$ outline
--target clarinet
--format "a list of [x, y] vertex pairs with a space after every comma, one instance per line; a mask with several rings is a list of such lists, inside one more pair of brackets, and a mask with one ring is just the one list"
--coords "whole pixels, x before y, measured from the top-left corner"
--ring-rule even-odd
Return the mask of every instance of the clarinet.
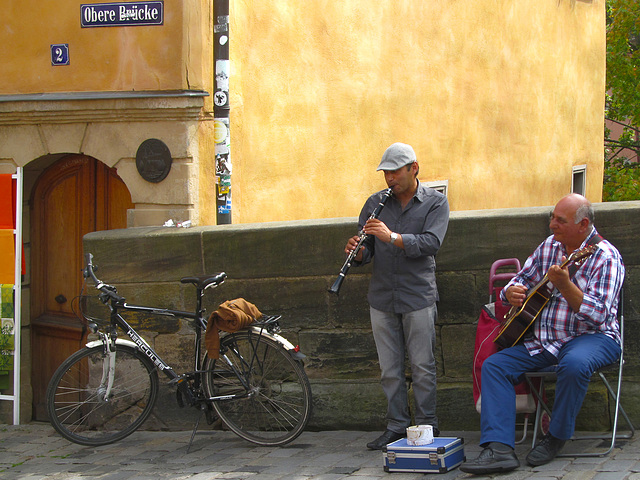
[[[353, 260], [363, 245], [364, 241], [367, 239], [368, 235], [364, 233], [364, 227], [358, 234], [359, 238], [360, 238], [355, 248], [351, 251], [341, 269], [337, 278], [333, 284], [328, 290], [331, 293], [338, 295], [342, 284], [352, 264]], [[387, 200], [393, 195], [393, 188], [389, 188], [385, 190], [379, 203], [371, 214], [368, 220], [378, 218]]]

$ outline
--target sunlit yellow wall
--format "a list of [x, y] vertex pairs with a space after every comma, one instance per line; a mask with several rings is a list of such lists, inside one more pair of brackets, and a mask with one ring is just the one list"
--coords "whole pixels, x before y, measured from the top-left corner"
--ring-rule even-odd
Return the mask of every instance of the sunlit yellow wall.
[[587, 196], [594, 201], [601, 200], [605, 55], [604, 0], [477, 0], [305, 1], [299, 0], [231, 1], [231, 97], [234, 223], [293, 219], [356, 216], [368, 194], [385, 187], [381, 173], [374, 170], [385, 148], [396, 140], [412, 144], [419, 157], [422, 181], [448, 179], [450, 204], [454, 210], [550, 205], [571, 189], [571, 166], [587, 164]]
[[[3, 0], [1, 10], [0, 41], [3, 45], [2, 78], [0, 85], [0, 94], [17, 94], [51, 92], [121, 91], [209, 89], [211, 84], [211, 0], [173, 0], [164, 2], [164, 24], [160, 26], [138, 26], [81, 28], [80, 4], [101, 3], [88, 0]], [[50, 44], [69, 43], [70, 62], [68, 66], [51, 66]]]
[[[339, 0], [230, 0], [232, 223], [356, 216], [368, 194], [385, 187], [381, 173], [374, 171], [385, 148], [396, 140], [412, 144], [420, 160], [422, 181], [448, 180], [450, 205], [455, 210], [550, 205], [571, 189], [571, 166], [587, 164], [587, 196], [594, 201], [601, 200], [605, 61], [604, 0]], [[203, 90], [213, 94], [213, 0], [165, 0], [165, 25], [144, 27], [80, 28], [80, 0], [3, 0], [0, 39], [3, 46], [1, 95], [53, 92]], [[186, 206], [201, 225], [216, 223], [212, 94], [207, 96], [200, 117], [174, 127], [186, 135], [170, 145], [187, 167], [175, 183], [186, 185], [195, 204]], [[135, 119], [116, 115], [117, 128], [110, 124], [100, 128], [127, 132], [131, 138], [115, 140], [118, 152], [123, 144], [136, 146], [156, 130], [154, 122], [134, 124]], [[148, 208], [170, 210], [174, 204], [153, 195], [167, 185], [147, 185], [122, 169], [123, 179]], [[51, 67], [49, 44], [69, 43], [71, 62], [67, 67]], [[43, 153], [76, 153], [78, 142], [66, 144], [61, 125], [58, 150]], [[136, 148], [128, 148], [119, 164], [133, 161]], [[112, 157], [105, 150], [92, 153], [102, 160]], [[21, 141], [7, 132], [6, 141]], [[59, 103], [62, 118], [67, 107]], [[22, 151], [18, 144], [9, 151]]]

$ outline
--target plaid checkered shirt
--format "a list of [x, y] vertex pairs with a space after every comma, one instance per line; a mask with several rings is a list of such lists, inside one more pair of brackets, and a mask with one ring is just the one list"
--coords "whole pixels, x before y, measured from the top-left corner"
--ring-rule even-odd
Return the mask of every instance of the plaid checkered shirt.
[[[583, 300], [578, 312], [574, 311], [556, 288], [553, 287], [551, 298], [534, 323], [532, 330], [533, 335], [525, 336], [524, 343], [530, 354], [534, 355], [541, 352], [543, 348], [557, 357], [561, 347], [573, 338], [583, 334], [604, 333], [620, 343], [619, 325], [617, 318], [618, 300], [625, 274], [625, 269], [621, 255], [615, 247], [605, 239], [597, 244], [595, 252], [584, 260], [572, 277], [572, 282], [578, 286], [583, 293]], [[564, 246], [551, 235], [540, 245], [527, 260], [521, 270], [505, 287], [501, 293], [502, 300], [506, 302], [505, 291], [510, 285], [519, 284], [529, 289], [539, 284], [551, 266], [562, 264], [562, 256], [569, 257]], [[584, 248], [597, 232], [595, 227], [579, 248]]]

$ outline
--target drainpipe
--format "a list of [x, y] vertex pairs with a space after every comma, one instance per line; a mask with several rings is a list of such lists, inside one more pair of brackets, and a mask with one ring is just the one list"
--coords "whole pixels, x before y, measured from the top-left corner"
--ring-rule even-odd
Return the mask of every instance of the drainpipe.
[[214, 52], [215, 74], [214, 84], [215, 92], [213, 96], [214, 102], [214, 130], [216, 181], [216, 224], [231, 224], [231, 160], [230, 156], [229, 85], [229, 0], [215, 0], [214, 7], [215, 22], [214, 27]]

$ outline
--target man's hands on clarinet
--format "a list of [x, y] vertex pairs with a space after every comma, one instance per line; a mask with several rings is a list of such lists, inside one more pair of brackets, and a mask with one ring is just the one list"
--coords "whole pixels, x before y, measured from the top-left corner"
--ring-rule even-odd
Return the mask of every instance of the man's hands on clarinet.
[[[372, 235], [386, 243], [391, 243], [391, 235], [392, 231], [387, 227], [385, 223], [378, 219], [374, 218], [367, 220], [363, 228], [362, 232], [367, 235]], [[350, 255], [358, 245], [361, 236], [356, 235], [349, 239], [345, 248], [345, 254]], [[402, 248], [402, 244], [401, 235], [398, 235], [398, 237], [394, 244]], [[362, 251], [360, 250], [353, 259], [356, 261], [361, 261], [362, 257]]]
[[[351, 255], [353, 251], [357, 248], [360, 238], [357, 234], [349, 239], [345, 248], [345, 252], [347, 256]], [[358, 262], [362, 260], [362, 249], [362, 247], [353, 258], [353, 260], [358, 261]]]

